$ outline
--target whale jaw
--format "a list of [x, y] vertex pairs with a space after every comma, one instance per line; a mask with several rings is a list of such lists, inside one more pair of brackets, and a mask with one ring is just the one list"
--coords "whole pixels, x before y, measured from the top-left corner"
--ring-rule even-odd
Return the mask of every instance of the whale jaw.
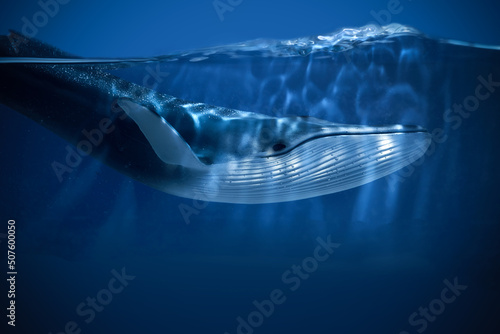
[[368, 183], [388, 175], [412, 163], [423, 155], [431, 142], [431, 136], [426, 132], [416, 132], [412, 133], [400, 133], [332, 136], [319, 138], [308, 142], [285, 154], [278, 156], [234, 161], [212, 167], [211, 172], [195, 175], [184, 184], [190, 189], [177, 195], [191, 198], [195, 196], [209, 201], [246, 204], [272, 203], [298, 200], [335, 193]]

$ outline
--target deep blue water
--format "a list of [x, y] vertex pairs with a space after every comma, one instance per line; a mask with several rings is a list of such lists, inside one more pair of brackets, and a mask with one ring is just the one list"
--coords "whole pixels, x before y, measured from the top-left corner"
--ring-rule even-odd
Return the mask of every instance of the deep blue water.
[[[480, 2], [450, 6], [442, 0], [431, 4], [401, 1], [400, 10], [384, 23], [403, 22], [428, 35], [397, 36], [374, 44], [363, 43], [347, 50], [312, 53], [294, 57], [264, 57], [260, 54], [234, 59], [215, 54], [202, 61], [191, 62], [189, 57], [171, 62], [144, 64], [112, 72], [138, 84], [152, 71], [165, 74], [155, 88], [163, 93], [190, 100], [278, 116], [291, 115], [313, 116], [334, 122], [358, 124], [418, 124], [437, 134], [427, 154], [415, 164], [378, 181], [340, 193], [294, 202], [260, 205], [199, 203], [165, 194], [131, 180], [89, 157], [61, 184], [55, 175], [50, 163], [64, 159], [67, 142], [13, 110], [1, 106], [1, 232], [6, 233], [8, 219], [16, 219], [17, 231], [16, 329], [6, 327], [10, 332], [29, 333], [73, 332], [73, 321], [82, 333], [238, 333], [239, 316], [247, 323], [241, 333], [499, 333], [500, 227], [498, 156], [500, 116], [500, 50], [440, 41], [445, 38], [499, 46], [497, 16], [499, 4]], [[377, 19], [369, 13], [388, 10], [388, 2], [353, 3], [244, 1], [219, 17], [211, 1], [154, 4], [78, 2], [70, 1], [36, 33], [36, 38], [70, 52], [87, 57], [149, 57], [264, 37], [278, 39], [324, 34], [345, 27], [359, 27]], [[42, 8], [34, 1], [16, 7], [6, 5], [0, 14], [2, 35], [10, 28], [23, 30], [22, 17], [32, 18]], [[315, 267], [310, 262], [320, 239], [335, 243], [334, 253]], [[279, 301], [266, 316], [259, 316], [254, 302], [269, 306], [268, 299]], [[123, 270], [134, 278], [123, 284], [109, 282]], [[178, 207], [190, 207], [197, 211], [187, 221]], [[91, 313], [87, 298], [98, 297], [98, 311]], [[7, 307], [5, 279], [1, 279], [1, 303]], [[293, 265], [311, 265], [309, 272], [293, 273]], [[2, 261], [7, 261], [6, 239], [1, 238]], [[453, 111], [456, 105], [463, 105], [462, 112]], [[461, 285], [454, 293], [448, 286]]]

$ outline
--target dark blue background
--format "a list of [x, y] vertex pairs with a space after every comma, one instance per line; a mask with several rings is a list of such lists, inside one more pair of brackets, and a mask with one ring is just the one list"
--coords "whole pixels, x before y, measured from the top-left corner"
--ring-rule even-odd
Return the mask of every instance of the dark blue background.
[[[500, 92], [495, 93], [457, 132], [447, 129], [450, 139], [396, 190], [386, 179], [341, 193], [293, 203], [249, 206], [210, 203], [186, 224], [178, 208], [179, 204], [194, 205], [192, 201], [161, 193], [129, 180], [90, 158], [61, 185], [50, 168], [51, 161], [63, 159], [66, 142], [22, 116], [2, 106], [0, 155], [2, 160], [0, 215], [5, 227], [8, 219], [16, 219], [18, 228], [18, 326], [17, 333], [60, 333], [68, 321], [78, 321], [83, 333], [236, 333], [237, 316], [245, 317], [255, 309], [251, 301], [267, 299], [272, 289], [284, 289], [287, 299], [254, 333], [384, 333], [417, 332], [408, 323], [408, 316], [440, 295], [445, 279], [469, 286], [427, 329], [425, 333], [498, 333], [500, 326], [497, 319], [500, 275], [499, 224], [497, 158]], [[344, 27], [357, 27], [376, 20], [369, 12], [387, 9], [388, 1], [244, 1], [220, 21], [210, 1], [148, 2], [144, 1], [110, 2], [71, 0], [37, 33], [36, 38], [75, 54], [96, 57], [153, 56], [177, 51], [242, 41], [259, 37], [290, 38], [326, 33]], [[401, 1], [402, 12], [392, 16], [391, 21], [410, 25], [431, 36], [500, 45], [497, 0], [465, 3]], [[431, 129], [442, 125], [442, 111], [475, 91], [477, 75], [500, 74], [498, 63], [480, 61], [478, 52], [450, 65], [448, 73], [443, 65], [430, 65], [444, 60], [428, 56], [422, 70], [434, 80], [425, 94], [416, 95], [430, 107], [409, 116], [400, 111], [371, 116], [393, 122], [412, 121]], [[342, 246], [293, 293], [281, 280], [281, 274], [313, 253], [317, 237], [328, 237]], [[88, 325], [75, 312], [77, 305], [107, 286], [113, 269], [123, 269], [137, 277]], [[22, 30], [22, 16], [30, 18], [41, 9], [35, 0], [3, 5], [0, 15], [1, 34], [10, 29]], [[204, 88], [185, 81], [182, 88], [166, 81], [164, 90], [192, 96]], [[227, 96], [223, 90], [209, 96], [199, 93], [200, 98], [226, 104]], [[357, 115], [323, 115], [333, 121], [340, 117], [356, 121]], [[228, 103], [251, 105], [248, 100]], [[5, 241], [0, 238], [3, 259]], [[443, 72], [432, 75], [433, 67]]]

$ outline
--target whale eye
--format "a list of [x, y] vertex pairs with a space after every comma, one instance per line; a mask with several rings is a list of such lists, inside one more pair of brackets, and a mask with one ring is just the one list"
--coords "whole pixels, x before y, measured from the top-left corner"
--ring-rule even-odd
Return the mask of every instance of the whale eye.
[[286, 145], [282, 143], [278, 143], [274, 145], [273, 148], [274, 151], [277, 152], [281, 151], [286, 148]]

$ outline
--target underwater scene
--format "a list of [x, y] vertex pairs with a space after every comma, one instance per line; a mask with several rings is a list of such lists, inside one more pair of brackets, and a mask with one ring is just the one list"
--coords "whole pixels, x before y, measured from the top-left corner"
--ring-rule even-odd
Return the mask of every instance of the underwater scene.
[[43, 0], [5, 5], [0, 15], [0, 155], [2, 159], [0, 215], [1, 303], [3, 311], [1, 333], [81, 334], [86, 333], [203, 333], [237, 334], [294, 333], [500, 333], [500, 256], [499, 155], [500, 133], [500, 40], [496, 15], [500, 5], [493, 2], [449, 5], [444, 1], [427, 4], [409, 0], [342, 3], [329, 2], [216, 0], [212, 1], [103, 3], [68, 0]]

